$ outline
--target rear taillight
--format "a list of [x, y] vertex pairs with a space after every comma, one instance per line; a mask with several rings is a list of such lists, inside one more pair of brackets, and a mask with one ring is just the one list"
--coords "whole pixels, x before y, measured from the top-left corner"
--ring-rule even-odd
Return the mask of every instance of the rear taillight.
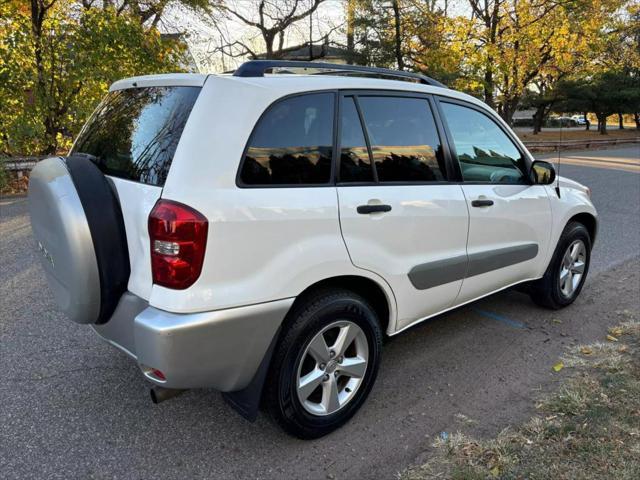
[[208, 228], [208, 221], [202, 214], [187, 206], [177, 202], [160, 199], [156, 204], [150, 214], [148, 223], [151, 251], [151, 260], [153, 283], [172, 289], [186, 289], [196, 281], [201, 273], [205, 252]]

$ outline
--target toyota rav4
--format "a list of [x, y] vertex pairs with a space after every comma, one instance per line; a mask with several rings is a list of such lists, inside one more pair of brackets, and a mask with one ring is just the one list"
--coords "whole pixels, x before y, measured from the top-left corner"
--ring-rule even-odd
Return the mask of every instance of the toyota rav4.
[[77, 138], [68, 156], [41, 160], [30, 176], [29, 199], [33, 230], [46, 276], [58, 306], [73, 322], [86, 324], [137, 362], [143, 375], [153, 384], [152, 397], [157, 403], [187, 388], [217, 388], [242, 415], [253, 420], [262, 404], [285, 430], [304, 439], [322, 436], [342, 425], [361, 407], [373, 387], [381, 359], [382, 341], [426, 319], [514, 285], [523, 284], [537, 304], [556, 309], [573, 303], [585, 283], [598, 219], [587, 187], [556, 175], [552, 164], [535, 160], [505, 122], [481, 101], [418, 74], [362, 67], [293, 62], [250, 61], [229, 75], [176, 74], [139, 77], [115, 82]]

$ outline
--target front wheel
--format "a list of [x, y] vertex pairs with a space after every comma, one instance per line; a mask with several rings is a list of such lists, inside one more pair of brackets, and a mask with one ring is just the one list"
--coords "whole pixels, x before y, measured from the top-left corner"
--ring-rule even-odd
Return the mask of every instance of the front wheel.
[[588, 231], [584, 225], [573, 221], [565, 227], [544, 277], [532, 284], [531, 297], [537, 304], [553, 309], [560, 309], [573, 303], [580, 293], [586, 279], [590, 263], [591, 245], [591, 239]]
[[375, 312], [364, 299], [347, 290], [332, 289], [320, 292], [306, 299], [292, 311], [283, 336], [275, 352], [265, 390], [265, 404], [276, 421], [288, 432], [300, 438], [309, 439], [323, 436], [338, 428], [350, 419], [365, 401], [374, 383], [380, 361], [382, 332]]

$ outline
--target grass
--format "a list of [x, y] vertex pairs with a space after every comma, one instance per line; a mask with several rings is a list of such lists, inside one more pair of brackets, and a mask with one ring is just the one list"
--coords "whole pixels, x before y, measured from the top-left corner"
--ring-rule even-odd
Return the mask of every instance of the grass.
[[552, 141], [567, 140], [586, 140], [584, 139], [594, 140], [624, 138], [640, 138], [640, 132], [634, 128], [628, 127], [623, 130], [619, 130], [616, 126], [609, 125], [607, 131], [608, 135], [601, 135], [594, 126], [588, 132], [584, 128], [578, 129], [565, 129], [561, 132], [558, 130], [543, 130], [535, 136], [532, 132], [532, 129], [515, 129], [516, 133], [522, 141]]
[[429, 462], [404, 472], [401, 480], [451, 479], [458, 480], [493, 479], [606, 479], [636, 480], [640, 478], [640, 322], [628, 310], [618, 314], [626, 319], [619, 325], [609, 330], [606, 342], [577, 346], [567, 353], [563, 359], [564, 366], [573, 369], [574, 373], [558, 390], [542, 399], [537, 406], [538, 414], [527, 423], [515, 429], [507, 429], [491, 440], [476, 440], [460, 432], [435, 440], [435, 454]]

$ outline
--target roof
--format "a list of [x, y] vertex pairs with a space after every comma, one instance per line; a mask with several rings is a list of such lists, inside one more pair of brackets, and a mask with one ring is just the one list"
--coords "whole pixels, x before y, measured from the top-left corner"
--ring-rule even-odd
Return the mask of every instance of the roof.
[[202, 86], [208, 78], [213, 77], [220, 80], [232, 82], [237, 82], [257, 88], [271, 91], [269, 97], [277, 97], [301, 92], [343, 89], [355, 90], [370, 89], [436, 94], [461, 99], [488, 109], [487, 105], [481, 101], [467, 94], [450, 89], [403, 80], [396, 80], [340, 75], [267, 74], [263, 77], [238, 77], [228, 74], [161, 74], [136, 77], [120, 80], [111, 85], [110, 91], [146, 86]]
[[251, 85], [255, 87], [278, 91], [279, 96], [307, 91], [315, 91], [341, 89], [357, 90], [376, 89], [435, 94], [464, 100], [488, 108], [485, 103], [467, 94], [446, 88], [402, 80], [394, 80], [364, 77], [337, 75], [271, 74], [267, 74], [263, 77], [238, 77], [227, 75], [211, 75], [216, 77], [227, 78], [233, 81]]

